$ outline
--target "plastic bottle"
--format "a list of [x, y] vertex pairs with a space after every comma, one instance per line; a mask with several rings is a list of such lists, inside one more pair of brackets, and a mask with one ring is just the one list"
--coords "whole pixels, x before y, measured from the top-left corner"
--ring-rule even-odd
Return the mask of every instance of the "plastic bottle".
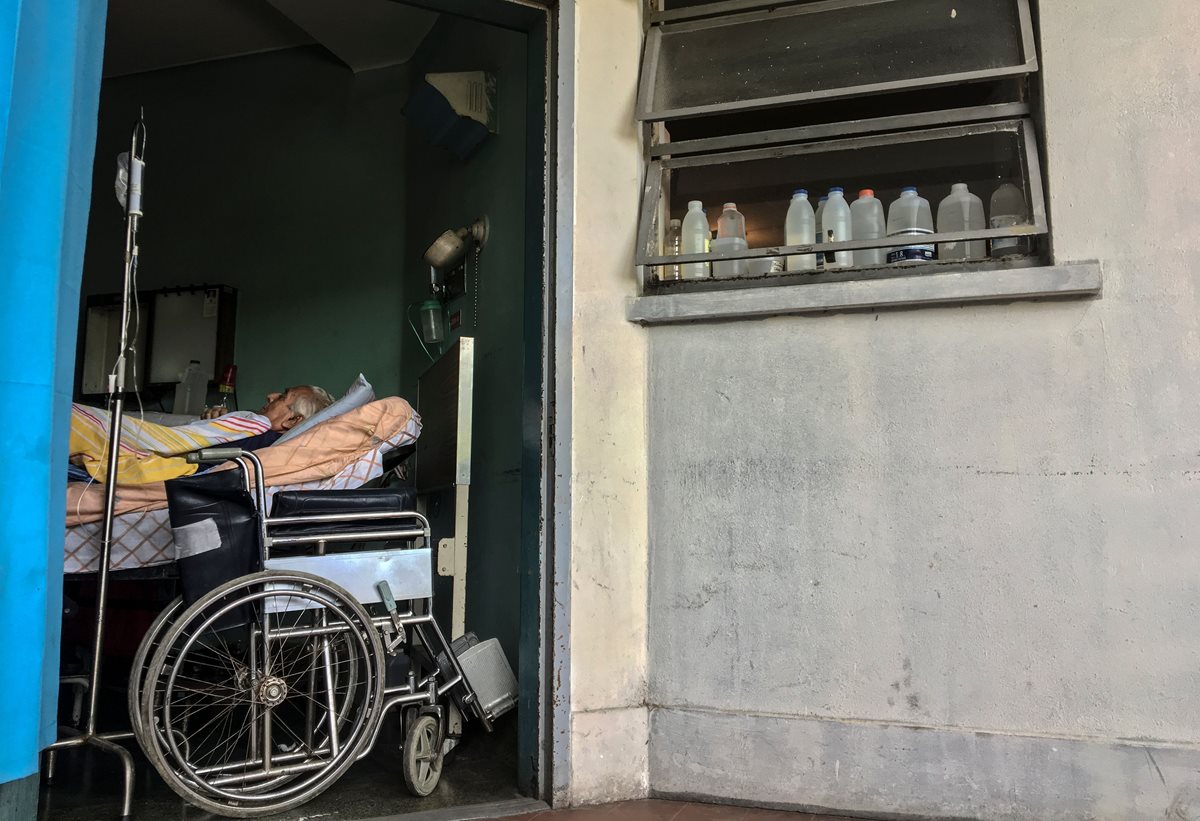
[[[851, 204], [852, 228], [853, 239], [858, 240], [883, 238], [886, 233], [886, 223], [882, 203], [875, 197], [873, 189], [863, 189], [856, 200]], [[858, 267], [881, 266], [886, 263], [886, 250], [882, 248], [862, 249], [853, 252], [853, 262]]]
[[[934, 234], [931, 208], [927, 200], [919, 196], [916, 187], [907, 187], [902, 190], [900, 198], [894, 201], [889, 207], [887, 225], [888, 236], [908, 236], [919, 237]], [[936, 259], [936, 250], [934, 244], [916, 244], [889, 249], [887, 256], [888, 264], [901, 264], [915, 262], [930, 261]]]
[[[738, 210], [735, 203], [729, 202], [724, 204], [722, 213], [717, 222], [717, 236], [710, 246], [713, 252], [722, 252], [741, 251], [747, 249], [745, 218]], [[717, 277], [741, 276], [747, 273], [747, 259], [715, 261], [712, 274]]]
[[176, 388], [173, 413], [199, 416], [203, 410], [206, 399], [208, 380], [201, 370], [199, 360], [191, 360], [184, 372], [180, 376], [180, 380]]
[[[990, 227], [994, 229], [1026, 224], [1029, 220], [1028, 209], [1021, 189], [1010, 183], [1004, 183], [992, 194], [990, 205]], [[1027, 243], [1023, 237], [995, 238], [991, 243], [991, 257], [998, 257], [1026, 253]]]
[[[956, 183], [952, 186], [951, 194], [940, 202], [937, 214], [937, 232], [944, 233], [986, 229], [986, 221], [982, 199], [970, 193], [966, 183]], [[940, 243], [938, 247], [938, 259], [943, 260], [984, 258], [987, 254], [986, 242], [982, 240]]]
[[[822, 216], [823, 240], [829, 242], [845, 242], [853, 239], [851, 210], [845, 199], [843, 188], [834, 187], [830, 189]], [[825, 268], [847, 268], [853, 266], [853, 251], [837, 251], [831, 256], [826, 253]]]
[[[682, 234], [681, 221], [677, 219], [670, 219], [668, 230], [664, 238], [664, 255], [677, 256], [682, 253]], [[678, 263], [660, 267], [660, 280], [679, 280], [681, 276], [681, 267]]]
[[[683, 254], [708, 253], [711, 236], [708, 220], [701, 201], [688, 201], [688, 211], [681, 224], [681, 245]], [[707, 278], [711, 276], [711, 265], [707, 262], [693, 262], [681, 264], [681, 278], [685, 280]]]
[[[815, 243], [816, 231], [815, 214], [805, 189], [797, 189], [793, 194], [785, 219], [785, 245], [801, 245]], [[816, 256], [811, 254], [787, 256], [786, 271], [815, 271], [817, 266]]]
[[744, 216], [737, 210], [736, 203], [728, 202], [723, 205], [723, 211], [717, 222], [717, 238], [735, 238], [746, 239], [746, 228]]

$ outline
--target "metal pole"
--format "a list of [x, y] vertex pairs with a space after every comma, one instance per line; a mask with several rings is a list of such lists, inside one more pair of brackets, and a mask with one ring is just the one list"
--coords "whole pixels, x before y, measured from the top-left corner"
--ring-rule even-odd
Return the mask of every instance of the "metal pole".
[[[120, 757], [123, 777], [121, 821], [131, 820], [134, 776], [133, 762], [129, 751], [110, 740], [127, 734], [97, 734], [96, 727], [103, 657], [104, 636], [118, 473], [118, 466], [124, 407], [126, 355], [129, 351], [129, 324], [138, 259], [137, 233], [141, 210], [141, 190], [146, 131], [141, 116], [132, 130], [129, 155], [129, 176], [125, 202], [126, 214], [126, 234], [119, 351], [117, 361], [108, 381], [111, 414], [105, 477], [105, 500], [97, 582], [94, 644], [88, 680], [88, 710], [83, 735], [58, 742], [51, 746], [50, 756], [59, 748], [86, 745]], [[55, 764], [51, 757], [50, 768]]]

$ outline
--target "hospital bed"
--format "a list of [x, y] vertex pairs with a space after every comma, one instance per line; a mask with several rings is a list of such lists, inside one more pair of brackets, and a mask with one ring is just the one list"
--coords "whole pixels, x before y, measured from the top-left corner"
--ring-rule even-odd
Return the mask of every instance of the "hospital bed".
[[[135, 656], [128, 689], [132, 734], [169, 786], [188, 801], [211, 812], [234, 817], [257, 817], [299, 806], [325, 789], [375, 745], [385, 713], [399, 709], [404, 737], [401, 770], [406, 786], [417, 795], [428, 795], [439, 782], [442, 758], [461, 733], [464, 717], [478, 719], [485, 727], [515, 705], [516, 682], [498, 644], [461, 636], [451, 646], [433, 617], [432, 536], [427, 519], [411, 507], [411, 498], [390, 490], [351, 490], [383, 474], [386, 456], [410, 443], [419, 431], [406, 427], [360, 456], [333, 477], [297, 487], [266, 487], [258, 456], [231, 448], [211, 448], [194, 455], [196, 461], [237, 463], [257, 542], [253, 565], [215, 585], [171, 602], [149, 629]], [[187, 517], [172, 498], [171, 509], [119, 515], [110, 568], [130, 570], [195, 562], [193, 538], [183, 539]], [[68, 536], [67, 570], [95, 569], [97, 552], [84, 549], [95, 532], [78, 526]], [[234, 471], [201, 475], [228, 485]], [[443, 540], [443, 552], [457, 540]], [[197, 477], [174, 482], [179, 488]]]

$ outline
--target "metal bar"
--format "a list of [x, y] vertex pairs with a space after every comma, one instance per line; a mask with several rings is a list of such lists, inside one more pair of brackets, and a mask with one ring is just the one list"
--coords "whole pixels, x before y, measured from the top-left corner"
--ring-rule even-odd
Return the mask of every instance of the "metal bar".
[[643, 50], [642, 72], [637, 97], [638, 118], [643, 120], [648, 118], [653, 109], [654, 90], [656, 85], [662, 34], [661, 29], [654, 27], [646, 33]]
[[901, 91], [931, 88], [979, 81], [1021, 76], [1032, 73], [1026, 63], [1018, 66], [985, 69], [919, 78], [843, 87], [753, 99], [654, 111], [647, 114], [638, 113], [638, 120], [658, 121], [690, 118], [716, 114], [750, 111], [800, 103], [839, 99]]
[[[339, 754], [341, 745], [338, 733], [336, 704], [334, 700], [334, 684], [332, 676], [332, 661], [328, 638], [321, 638], [324, 666], [324, 675], [326, 690], [326, 698], [327, 720], [330, 737], [331, 749], [335, 757]], [[322, 623], [325, 619], [325, 615], [322, 611]]]
[[746, 149], [719, 154], [671, 158], [660, 160], [664, 169], [689, 168], [780, 158], [835, 150], [840, 151], [856, 150], [860, 148], [958, 138], [1000, 132], [1018, 133], [1024, 120], [1005, 120], [953, 125], [892, 134], [873, 135], [769, 147]]
[[267, 525], [272, 526], [295, 524], [326, 523], [383, 520], [412, 518], [420, 522], [423, 528], [428, 526], [428, 521], [424, 515], [414, 511], [386, 511], [367, 513], [335, 513], [306, 516], [273, 517], [267, 519]]
[[[96, 721], [103, 657], [103, 645], [107, 605], [108, 585], [115, 513], [115, 498], [118, 481], [118, 464], [124, 403], [123, 395], [116, 393], [112, 407], [108, 437], [109, 449], [106, 462], [104, 514], [103, 518], [101, 546], [98, 567], [94, 641], [89, 678], [88, 709], [84, 735], [93, 736], [96, 730]], [[124, 347], [126, 331], [122, 329], [122, 343]], [[127, 266], [127, 290], [129, 274]], [[123, 358], [125, 348], [120, 351]], [[122, 313], [127, 313], [127, 306]]]
[[662, 188], [662, 163], [658, 161], [651, 161], [648, 166], [643, 188], [642, 211], [640, 215], [637, 236], [637, 246], [640, 253], [648, 253], [650, 246], [650, 233]]
[[1026, 165], [1026, 172], [1028, 180], [1031, 211], [1034, 223], [1039, 229], [1039, 233], [1048, 233], [1049, 229], [1044, 190], [1041, 174], [1041, 168], [1036, 136], [1032, 120], [1024, 120], [1024, 137], [1022, 144]]
[[105, 752], [116, 755], [121, 763], [123, 779], [122, 807], [121, 814], [122, 819], [130, 819], [132, 815], [134, 769], [132, 757], [128, 750], [97, 735], [92, 735], [87, 738], [87, 743]]
[[132, 731], [99, 732], [91, 736], [82, 734], [63, 739], [59, 739], [45, 747], [44, 751], [51, 751], [77, 747], [90, 743], [89, 739], [97, 739], [111, 742], [129, 740], [136, 737]]
[[1023, 102], [1015, 102], [857, 120], [724, 136], [663, 143], [650, 146], [651, 157], [678, 156], [684, 154], [716, 152], [732, 149], [841, 136], [942, 125], [948, 123], [961, 123], [991, 119], [1015, 119], [1029, 116], [1029, 105]]
[[[257, 699], [251, 698], [250, 709], [249, 751], [252, 758], [258, 755], [259, 740], [258, 735], [258, 726], [259, 712]], [[252, 677], [258, 669], [257, 656], [258, 628], [252, 627], [249, 645], [250, 669]]]
[[1001, 228], [939, 233], [924, 235], [915, 238], [911, 235], [884, 237], [876, 239], [855, 240], [798, 245], [765, 247], [724, 253], [692, 254], [650, 257], [639, 260], [639, 264], [650, 266], [729, 260], [756, 259], [764, 257], [785, 256], [827, 252], [900, 247], [918, 244], [923, 245], [970, 240], [1033, 236], [1047, 233], [1046, 227], [1029, 224]]
[[454, 562], [452, 583], [451, 618], [452, 630], [457, 636], [465, 632], [465, 618], [467, 602], [467, 565], [469, 546], [469, 485], [460, 484], [455, 489], [454, 538]]
[[669, 29], [669, 33], [693, 31], [758, 20], [832, 11], [855, 7], [877, 5], [897, 0], [827, 0], [805, 3], [800, 0], [728, 0], [721, 3], [710, 4], [663, 12], [674, 17], [674, 21], [663, 20], [662, 28]]
[[250, 783], [280, 776], [294, 774], [322, 768], [328, 766], [329, 761], [311, 761], [298, 764], [293, 764], [277, 767], [270, 771], [265, 771], [228, 776], [224, 778], [214, 779], [206, 783], [216, 787], [224, 787], [229, 785]]
[[[270, 773], [272, 769], [272, 737], [273, 707], [267, 703], [262, 709], [262, 744], [261, 753], [263, 760], [263, 772]], [[272, 668], [270, 649], [270, 616], [267, 611], [264, 600], [263, 604], [257, 607], [262, 621], [261, 628], [262, 650], [263, 656], [261, 668], [263, 677], [271, 676]], [[261, 467], [256, 474], [261, 477]], [[185, 645], [184, 652], [190, 648]], [[208, 628], [206, 623], [203, 628]]]
[[[193, 774], [200, 776], [224, 773], [236, 768], [247, 769], [253, 767], [261, 767], [262, 759], [256, 756], [251, 758], [240, 761], [196, 769]], [[287, 763], [303, 760], [315, 756], [329, 754], [329, 749], [323, 746], [318, 749], [279, 754], [275, 755], [273, 760], [277, 763]]]
[[398, 530], [393, 531], [381, 530], [339, 534], [322, 534], [302, 536], [273, 536], [269, 541], [273, 545], [305, 544], [322, 540], [341, 543], [348, 542], [371, 541], [383, 541], [397, 539], [405, 539], [423, 537], [424, 531]]
[[1029, 0], [1017, 0], [1017, 6], [1019, 21], [1022, 52], [1026, 60], [1026, 65], [1032, 73], [1037, 71], [1039, 67], [1039, 60], [1033, 28]]

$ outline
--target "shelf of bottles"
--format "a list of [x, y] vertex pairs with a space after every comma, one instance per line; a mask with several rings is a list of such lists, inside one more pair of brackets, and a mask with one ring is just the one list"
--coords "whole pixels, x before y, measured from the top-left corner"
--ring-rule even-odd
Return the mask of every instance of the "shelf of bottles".
[[789, 278], [910, 274], [953, 262], [968, 265], [1034, 255], [1048, 227], [1033, 121], [1022, 116], [835, 138], [806, 139], [802, 128], [789, 141], [758, 148], [755, 134], [745, 135], [714, 150], [650, 160], [640, 216], [637, 261], [645, 288], [652, 289], [701, 280]]

